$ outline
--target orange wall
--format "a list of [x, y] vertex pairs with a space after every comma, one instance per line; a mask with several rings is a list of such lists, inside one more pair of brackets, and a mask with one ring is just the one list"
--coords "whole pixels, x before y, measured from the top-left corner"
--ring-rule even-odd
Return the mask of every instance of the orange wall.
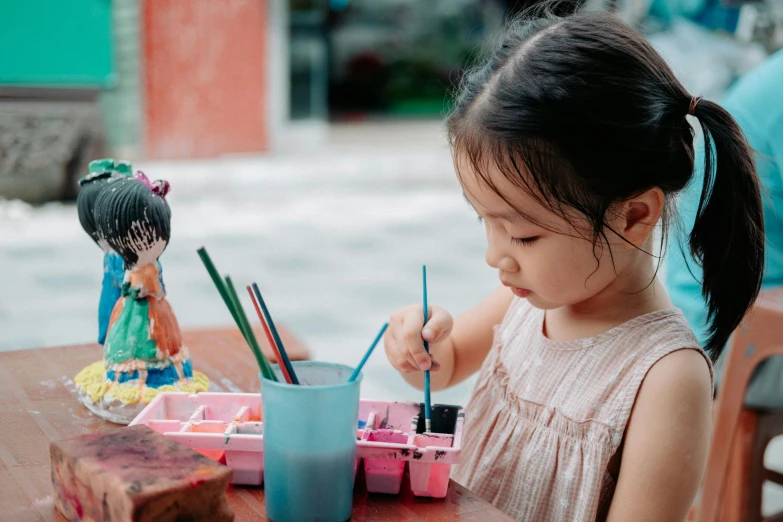
[[143, 0], [142, 4], [143, 72], [143, 92], [145, 108], [144, 138], [146, 157], [164, 159], [209, 157], [227, 153], [240, 153], [265, 151], [268, 143], [266, 106], [267, 84], [265, 71], [266, 63], [267, 2], [263, 0]]

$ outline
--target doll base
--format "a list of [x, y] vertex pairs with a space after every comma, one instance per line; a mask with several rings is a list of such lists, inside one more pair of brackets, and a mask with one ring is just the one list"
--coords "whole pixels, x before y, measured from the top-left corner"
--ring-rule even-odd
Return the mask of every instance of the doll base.
[[84, 368], [74, 379], [78, 394], [79, 401], [87, 407], [92, 413], [113, 423], [127, 425], [161, 392], [180, 392], [195, 393], [208, 391], [210, 385], [209, 380], [203, 373], [193, 372], [193, 379], [184, 379], [174, 383], [156, 387], [147, 386], [140, 383], [138, 379], [128, 380], [119, 384], [107, 378], [103, 361], [99, 361]]

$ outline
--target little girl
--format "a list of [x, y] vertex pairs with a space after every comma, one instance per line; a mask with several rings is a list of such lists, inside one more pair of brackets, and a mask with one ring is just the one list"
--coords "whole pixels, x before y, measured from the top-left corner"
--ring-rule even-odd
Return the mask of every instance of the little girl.
[[[708, 303], [711, 329], [705, 351], [715, 359], [758, 294], [763, 266], [763, 228], [761, 200], [751, 152], [735, 121], [719, 105], [689, 94], [649, 43], [611, 14], [583, 12], [562, 19], [546, 15], [512, 26], [489, 61], [465, 77], [447, 125], [456, 170], [466, 199], [484, 224], [488, 242], [485, 261], [497, 271], [502, 285], [474, 308], [455, 320], [445, 311], [433, 306], [424, 325], [420, 306], [409, 306], [393, 313], [384, 343], [388, 358], [412, 385], [422, 387], [422, 370], [432, 369], [432, 389], [449, 387], [480, 371], [476, 387], [467, 408], [462, 458], [453, 478], [517, 519], [527, 521], [683, 521], [702, 481], [710, 436], [712, 377], [711, 361], [657, 279], [656, 237], [665, 236], [676, 194], [690, 182], [694, 168], [694, 133], [686, 115], [699, 122], [706, 144], [705, 180], [696, 223], [690, 235], [690, 248], [703, 265], [703, 291]], [[432, 342], [428, 357], [422, 339]]]

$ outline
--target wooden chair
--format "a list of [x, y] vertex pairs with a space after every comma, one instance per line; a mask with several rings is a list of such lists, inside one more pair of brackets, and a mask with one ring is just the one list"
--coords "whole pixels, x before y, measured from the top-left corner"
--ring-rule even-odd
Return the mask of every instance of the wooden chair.
[[766, 358], [776, 355], [783, 355], [783, 290], [764, 293], [733, 335], [723, 378], [714, 406], [712, 439], [706, 473], [698, 504], [691, 512], [689, 519], [704, 522], [783, 522], [783, 512], [764, 518], [761, 513], [762, 483], [767, 480], [783, 485], [783, 474], [764, 468], [764, 452], [771, 439], [783, 433], [783, 411], [758, 411], [744, 407], [745, 394], [753, 371]]

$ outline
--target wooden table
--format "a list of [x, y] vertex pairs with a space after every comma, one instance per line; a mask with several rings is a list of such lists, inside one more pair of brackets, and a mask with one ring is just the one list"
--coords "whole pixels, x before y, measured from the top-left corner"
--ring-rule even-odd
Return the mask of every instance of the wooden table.
[[[55, 348], [26, 350], [0, 353], [0, 522], [65, 521], [53, 507], [49, 461], [49, 442], [117, 427], [91, 414], [77, 400], [72, 378], [83, 367], [101, 358], [101, 347], [91, 344]], [[396, 496], [367, 494], [359, 480], [355, 494], [353, 521], [395, 520], [416, 521], [450, 521], [454, 520], [487, 522], [512, 520], [453, 481], [445, 500], [417, 499], [408, 491]], [[190, 349], [195, 369], [206, 373], [218, 390], [231, 391], [259, 391], [257, 366], [248, 348], [235, 329], [183, 332], [184, 342]], [[237, 521], [265, 521], [264, 494], [261, 488], [232, 487], [227, 498]], [[308, 352], [287, 330], [281, 329], [283, 341], [292, 359], [307, 359]], [[256, 335], [264, 351], [273, 360], [272, 354], [262, 335]]]

